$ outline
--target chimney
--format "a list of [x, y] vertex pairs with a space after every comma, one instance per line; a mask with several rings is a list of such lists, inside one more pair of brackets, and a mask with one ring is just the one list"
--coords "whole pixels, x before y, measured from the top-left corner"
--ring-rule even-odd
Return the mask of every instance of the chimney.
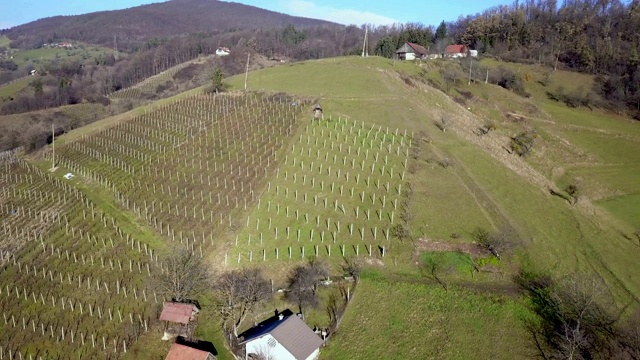
[[284, 318], [284, 315], [283, 314], [279, 314], [278, 317], [281, 322]]

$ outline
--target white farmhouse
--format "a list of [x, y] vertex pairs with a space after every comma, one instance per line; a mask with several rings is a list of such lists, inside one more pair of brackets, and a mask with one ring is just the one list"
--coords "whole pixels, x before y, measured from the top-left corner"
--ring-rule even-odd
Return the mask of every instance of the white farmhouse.
[[286, 311], [263, 322], [242, 334], [243, 339], [240, 344], [244, 346], [245, 350], [245, 359], [302, 360], [311, 360], [316, 359], [319, 355], [320, 347], [324, 341], [298, 317], [289, 311]]
[[226, 47], [220, 47], [216, 49], [216, 56], [226, 56], [230, 54], [230, 50]]

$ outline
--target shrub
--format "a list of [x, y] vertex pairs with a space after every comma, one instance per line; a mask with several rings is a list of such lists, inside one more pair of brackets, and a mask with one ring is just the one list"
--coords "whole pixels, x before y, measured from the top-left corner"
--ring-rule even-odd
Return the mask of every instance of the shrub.
[[498, 85], [519, 95], [525, 97], [531, 96], [525, 90], [524, 86], [524, 82], [522, 76], [510, 69], [500, 66], [497, 72], [493, 72], [493, 74], [490, 78], [491, 82]]
[[520, 156], [524, 156], [528, 155], [531, 151], [533, 147], [537, 133], [533, 130], [526, 130], [511, 138], [511, 142], [510, 146], [512, 151], [513, 151]]

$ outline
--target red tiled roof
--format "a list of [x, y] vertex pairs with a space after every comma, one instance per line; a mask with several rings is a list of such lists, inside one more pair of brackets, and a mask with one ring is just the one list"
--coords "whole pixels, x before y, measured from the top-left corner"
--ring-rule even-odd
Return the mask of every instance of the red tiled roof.
[[160, 320], [164, 321], [168, 321], [176, 323], [187, 324], [190, 322], [193, 311], [195, 306], [192, 304], [165, 302], [163, 308], [162, 312], [160, 316]]
[[419, 54], [424, 55], [425, 55], [428, 53], [427, 49], [420, 45], [414, 43], [408, 42], [406, 43]]
[[467, 49], [465, 45], [449, 45], [445, 48], [444, 52], [445, 54], [449, 54], [466, 53], [466, 51]]
[[165, 360], [207, 360], [210, 354], [209, 352], [204, 351], [193, 348], [181, 344], [173, 343], [171, 348]]

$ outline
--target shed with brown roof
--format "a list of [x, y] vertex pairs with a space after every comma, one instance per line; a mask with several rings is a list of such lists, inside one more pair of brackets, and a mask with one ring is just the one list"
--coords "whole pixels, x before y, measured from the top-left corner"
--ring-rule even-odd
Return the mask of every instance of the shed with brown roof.
[[163, 305], [163, 309], [160, 316], [160, 320], [169, 322], [178, 323], [185, 325], [194, 320], [196, 316], [199, 311], [197, 307], [193, 304], [185, 303], [165, 302]]
[[177, 343], [173, 343], [171, 348], [165, 359], [166, 360], [216, 360], [215, 356], [209, 352], [197, 349]]
[[409, 60], [422, 59], [428, 56], [428, 50], [424, 47], [420, 45], [410, 42], [406, 42], [403, 46], [399, 48], [396, 52], [398, 59], [403, 60]]

